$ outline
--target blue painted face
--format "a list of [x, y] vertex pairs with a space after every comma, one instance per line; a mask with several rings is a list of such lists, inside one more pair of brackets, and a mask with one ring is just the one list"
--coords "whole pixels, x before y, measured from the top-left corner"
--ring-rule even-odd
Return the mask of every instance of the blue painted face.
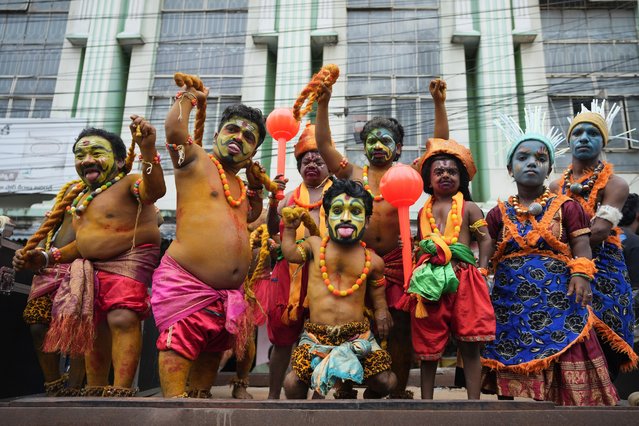
[[584, 122], [576, 125], [569, 136], [570, 146], [572, 156], [580, 160], [591, 160], [599, 156], [603, 148], [603, 137], [599, 129], [591, 123]]
[[550, 170], [550, 161], [547, 147], [542, 142], [535, 140], [527, 140], [518, 145], [513, 155], [510, 166], [510, 171], [516, 182], [529, 187], [542, 186]]

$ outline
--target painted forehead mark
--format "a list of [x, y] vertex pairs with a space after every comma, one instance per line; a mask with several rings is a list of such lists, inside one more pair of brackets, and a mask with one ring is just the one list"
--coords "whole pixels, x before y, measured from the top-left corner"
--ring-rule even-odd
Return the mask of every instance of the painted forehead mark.
[[250, 130], [248, 131], [252, 132], [256, 131], [256, 127], [254, 124], [247, 120], [238, 117], [232, 118], [227, 122], [233, 124], [243, 129]]
[[104, 141], [100, 139], [96, 140], [90, 139], [84, 139], [77, 142], [75, 146], [74, 152], [78, 150], [78, 149], [94, 147], [98, 148], [102, 148], [108, 152], [112, 152], [112, 149], [108, 141]]

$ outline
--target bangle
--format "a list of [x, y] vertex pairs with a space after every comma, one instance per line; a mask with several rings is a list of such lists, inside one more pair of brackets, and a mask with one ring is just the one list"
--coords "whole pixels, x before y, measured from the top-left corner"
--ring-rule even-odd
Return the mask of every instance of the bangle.
[[53, 259], [54, 263], [58, 263], [60, 260], [62, 256], [61, 250], [57, 248], [52, 246], [50, 249], [51, 255]]
[[387, 281], [385, 276], [382, 277], [382, 278], [375, 280], [370, 280], [370, 283], [375, 287], [380, 287], [385, 286], [387, 285]]
[[347, 166], [349, 163], [348, 159], [345, 157], [343, 157], [340, 162], [339, 164], [342, 169], [347, 167]]
[[302, 258], [303, 263], [305, 263], [307, 260], [307, 255], [306, 251], [302, 245], [297, 243], [296, 248]]
[[41, 248], [37, 248], [37, 252], [38, 251], [44, 256], [45, 260], [45, 265], [40, 268], [40, 271], [48, 267], [49, 265], [49, 255], [46, 250], [45, 250]]
[[580, 274], [584, 275], [588, 277], [591, 282], [594, 278], [594, 276], [597, 271], [593, 260], [583, 257], [578, 257], [571, 260], [567, 262], [567, 266], [571, 274], [571, 275]]
[[487, 268], [479, 267], [477, 269], [483, 277], [487, 278], [489, 274], [489, 272]]
[[585, 274], [581, 273], [573, 273], [572, 275], [571, 273], [571, 278], [574, 277], [580, 277], [585, 279], [589, 282], [590, 282], [594, 279], [593, 278]]

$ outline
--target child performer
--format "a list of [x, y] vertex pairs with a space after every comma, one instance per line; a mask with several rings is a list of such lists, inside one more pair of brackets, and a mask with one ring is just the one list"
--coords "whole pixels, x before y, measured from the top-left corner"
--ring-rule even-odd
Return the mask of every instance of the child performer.
[[[408, 292], [418, 303], [410, 303], [412, 339], [416, 355], [421, 361], [421, 383], [423, 399], [432, 399], [437, 364], [442, 355], [451, 331], [458, 344], [464, 365], [468, 399], [479, 399], [481, 376], [480, 344], [495, 339], [495, 319], [485, 278], [491, 250], [491, 240], [487, 233], [486, 224], [481, 210], [470, 198], [469, 183], [476, 171], [470, 150], [451, 140], [429, 139], [426, 152], [420, 162], [425, 191], [431, 195], [419, 214], [419, 238], [418, 265], [413, 274]], [[470, 247], [472, 232], [479, 243], [479, 269]]]
[[626, 366], [636, 363], [637, 357], [629, 346], [595, 315], [588, 305], [592, 299], [591, 285], [596, 269], [591, 257], [587, 216], [579, 204], [566, 196], [553, 193], [543, 185], [554, 163], [555, 148], [563, 139], [559, 133], [545, 126], [545, 114], [538, 108], [526, 111], [526, 131], [522, 130], [512, 118], [503, 116], [496, 123], [504, 132], [511, 145], [507, 157], [507, 167], [517, 186], [517, 194], [490, 210], [487, 219], [491, 236], [498, 243], [492, 262], [496, 272], [492, 297], [497, 323], [497, 339], [485, 348], [483, 364], [487, 367], [482, 389], [505, 397], [524, 397], [555, 402], [559, 405], [615, 405], [619, 398], [610, 378], [602, 345], [608, 346], [622, 357]]

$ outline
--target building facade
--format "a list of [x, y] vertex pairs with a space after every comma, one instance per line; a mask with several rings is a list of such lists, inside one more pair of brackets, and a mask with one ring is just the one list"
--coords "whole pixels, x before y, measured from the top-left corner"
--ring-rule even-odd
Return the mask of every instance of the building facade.
[[[474, 198], [487, 206], [515, 190], [505, 170], [505, 141], [492, 123], [499, 111], [523, 117], [524, 106], [541, 104], [549, 109], [552, 122], [565, 131], [568, 117], [577, 112], [581, 103], [602, 96], [621, 105], [617, 133], [639, 127], [639, 22], [637, 1], [545, 0], [308, 0], [56, 0], [0, 0], [0, 145], [27, 144], [31, 141], [11, 139], [10, 130], [17, 119], [35, 128], [57, 123], [86, 123], [121, 133], [125, 141], [130, 139], [126, 125], [131, 114], [145, 115], [158, 127], [158, 144], [170, 191], [158, 204], [167, 213], [175, 207], [171, 165], [163, 143], [163, 121], [178, 89], [171, 77], [176, 70], [199, 75], [210, 90], [204, 144], [210, 146], [222, 110], [232, 103], [243, 102], [269, 113], [274, 107], [292, 106], [298, 93], [323, 63], [336, 63], [342, 72], [334, 88], [330, 106], [333, 139], [352, 162], [363, 162], [362, 147], [358, 135], [364, 123], [375, 115], [393, 116], [403, 124], [406, 134], [401, 162], [409, 163], [420, 155], [433, 131], [433, 106], [427, 86], [432, 78], [443, 77], [448, 83], [447, 107], [452, 138], [472, 148], [479, 171], [472, 188]], [[639, 143], [616, 141], [607, 146], [607, 157], [635, 191], [639, 193]], [[276, 146], [268, 137], [256, 158], [274, 174]], [[300, 182], [292, 152], [293, 140], [288, 147], [287, 172], [291, 186]], [[0, 179], [7, 178], [13, 159], [0, 159]], [[3, 209], [22, 207], [5, 194]], [[558, 159], [558, 169], [568, 164], [569, 156]]]

